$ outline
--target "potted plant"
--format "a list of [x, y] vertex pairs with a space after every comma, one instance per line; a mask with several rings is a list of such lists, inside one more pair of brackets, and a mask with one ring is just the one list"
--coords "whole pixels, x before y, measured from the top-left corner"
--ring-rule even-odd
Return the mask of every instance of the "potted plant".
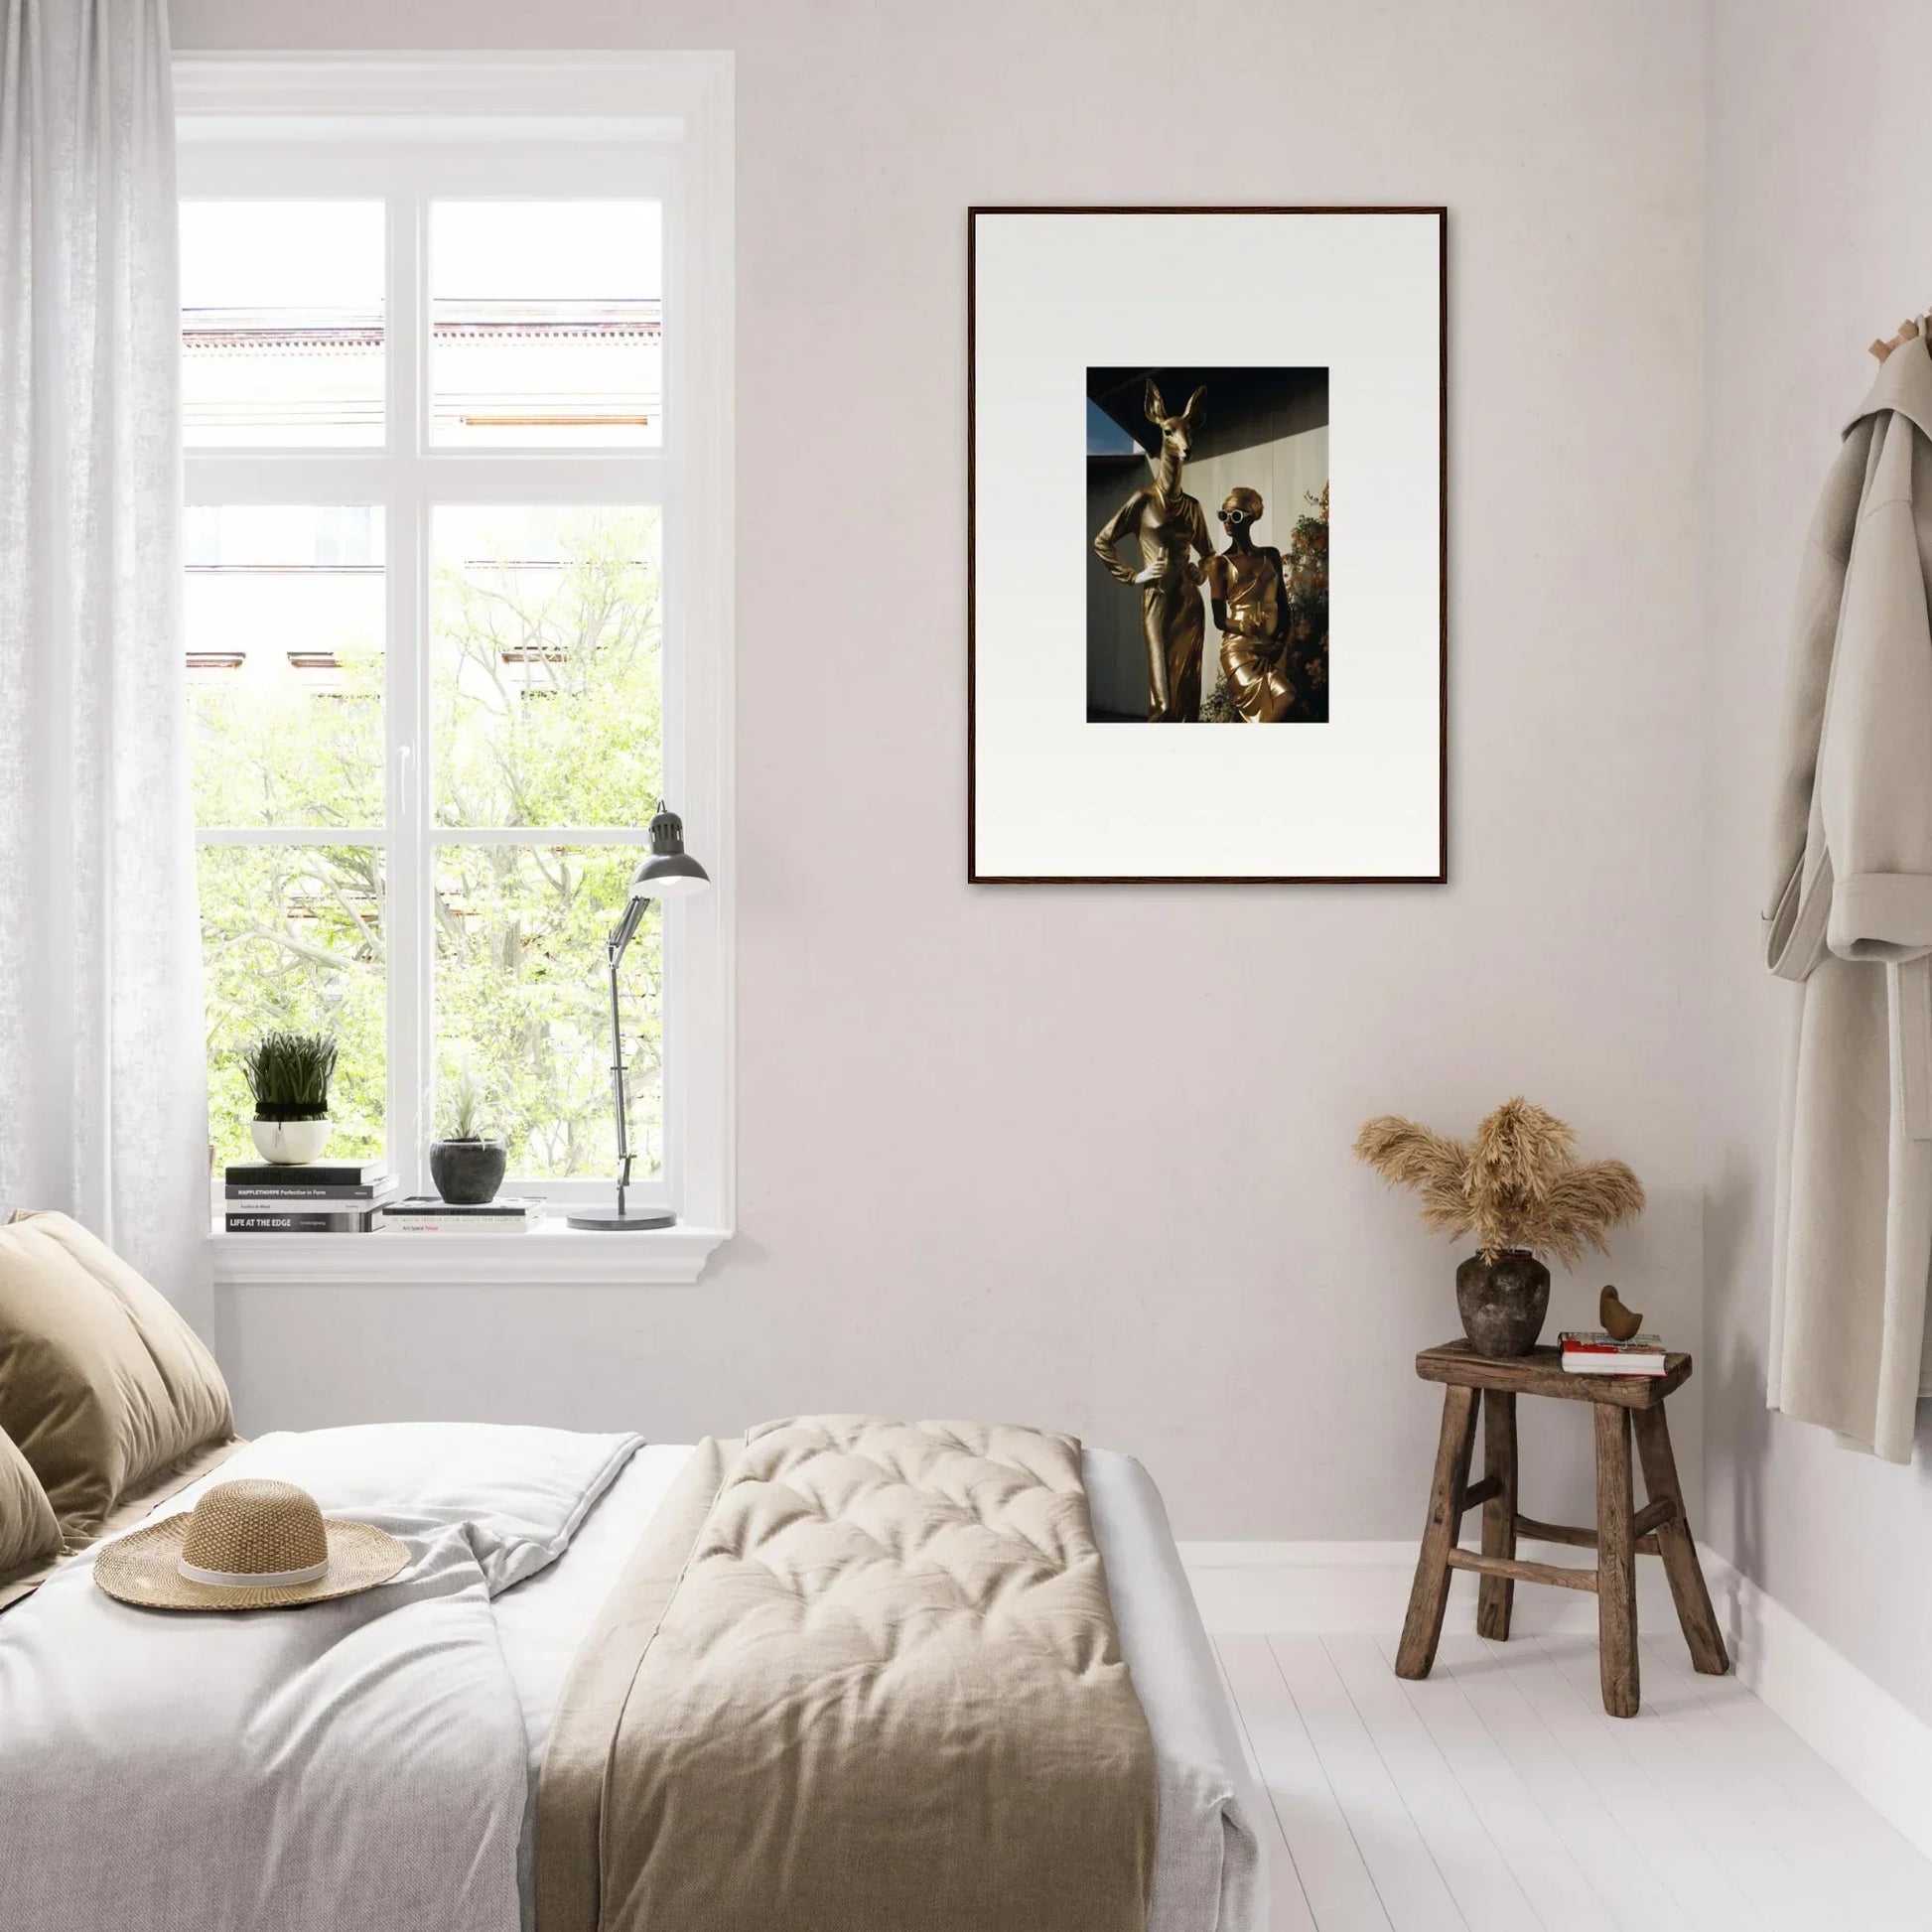
[[328, 1114], [329, 1085], [337, 1064], [338, 1044], [330, 1035], [271, 1031], [257, 1037], [242, 1053], [243, 1071], [256, 1105], [251, 1133], [262, 1159], [280, 1165], [301, 1165], [315, 1161], [324, 1151], [332, 1132]]
[[1389, 1181], [1420, 1193], [1425, 1224], [1451, 1237], [1474, 1235], [1479, 1248], [1456, 1268], [1457, 1301], [1465, 1331], [1477, 1352], [1494, 1357], [1523, 1356], [1535, 1346], [1547, 1310], [1551, 1275], [1539, 1255], [1552, 1253], [1571, 1266], [1581, 1260], [1586, 1245], [1607, 1253], [1606, 1231], [1642, 1211], [1646, 1198], [1636, 1174], [1621, 1161], [1576, 1162], [1574, 1130], [1542, 1109], [1517, 1096], [1481, 1121], [1471, 1142], [1455, 1140], [1400, 1117], [1380, 1116], [1362, 1126], [1353, 1153]]
[[484, 1096], [479, 1084], [467, 1070], [454, 1082], [445, 1112], [443, 1137], [431, 1144], [428, 1157], [432, 1178], [442, 1200], [455, 1205], [483, 1205], [493, 1199], [504, 1178], [508, 1154], [503, 1140], [488, 1133], [484, 1125]]

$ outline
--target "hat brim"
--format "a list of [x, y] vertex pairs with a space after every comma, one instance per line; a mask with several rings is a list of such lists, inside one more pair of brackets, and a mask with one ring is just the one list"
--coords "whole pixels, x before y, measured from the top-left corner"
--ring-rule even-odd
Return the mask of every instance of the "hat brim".
[[184, 1511], [102, 1547], [94, 1562], [93, 1581], [110, 1596], [133, 1605], [166, 1609], [233, 1611], [293, 1606], [339, 1598], [378, 1587], [396, 1577], [411, 1560], [407, 1546], [383, 1530], [360, 1522], [325, 1520], [330, 1565], [323, 1576], [305, 1584], [277, 1587], [230, 1587], [199, 1583], [182, 1576], [178, 1567], [190, 1516]]

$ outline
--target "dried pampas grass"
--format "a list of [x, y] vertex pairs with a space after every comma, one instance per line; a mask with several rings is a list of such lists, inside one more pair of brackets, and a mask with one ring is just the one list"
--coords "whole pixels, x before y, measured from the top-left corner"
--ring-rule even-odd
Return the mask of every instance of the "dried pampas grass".
[[1353, 1153], [1390, 1182], [1418, 1192], [1425, 1224], [1448, 1237], [1474, 1235], [1485, 1259], [1513, 1247], [1556, 1256], [1572, 1267], [1582, 1260], [1586, 1245], [1607, 1253], [1607, 1230], [1642, 1211], [1646, 1197], [1634, 1173], [1621, 1161], [1577, 1162], [1574, 1131], [1565, 1123], [1519, 1096], [1508, 1101], [1480, 1123], [1472, 1142], [1457, 1141], [1400, 1117], [1382, 1116], [1363, 1124]]

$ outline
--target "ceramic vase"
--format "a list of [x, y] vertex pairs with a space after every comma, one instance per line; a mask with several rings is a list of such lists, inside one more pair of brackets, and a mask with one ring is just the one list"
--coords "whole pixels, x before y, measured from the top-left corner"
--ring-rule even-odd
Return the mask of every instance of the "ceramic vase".
[[442, 1200], [455, 1205], [483, 1205], [493, 1199], [505, 1176], [507, 1152], [502, 1142], [480, 1140], [451, 1140], [433, 1142], [428, 1153], [432, 1178]]
[[250, 1126], [255, 1146], [264, 1160], [277, 1165], [296, 1166], [314, 1162], [322, 1155], [330, 1139], [333, 1123], [325, 1118], [293, 1120], [254, 1120]]
[[1549, 1269], [1527, 1250], [1509, 1249], [1487, 1258], [1477, 1253], [1460, 1262], [1456, 1272], [1457, 1304], [1467, 1338], [1479, 1354], [1497, 1358], [1520, 1357], [1535, 1348], [1547, 1311], [1551, 1281]]

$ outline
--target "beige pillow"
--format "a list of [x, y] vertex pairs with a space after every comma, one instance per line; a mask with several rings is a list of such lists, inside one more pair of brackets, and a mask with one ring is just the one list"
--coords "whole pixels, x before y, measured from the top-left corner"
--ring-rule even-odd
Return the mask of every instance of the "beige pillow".
[[91, 1234], [63, 1213], [35, 1213], [0, 1228], [0, 1421], [38, 1476], [70, 1545], [93, 1534], [116, 1501], [189, 1453], [233, 1435], [229, 1394], [218, 1369], [201, 1341], [160, 1294]]
[[62, 1551], [62, 1538], [55, 1512], [37, 1476], [12, 1439], [0, 1430], [0, 1588], [15, 1578], [42, 1567]]

